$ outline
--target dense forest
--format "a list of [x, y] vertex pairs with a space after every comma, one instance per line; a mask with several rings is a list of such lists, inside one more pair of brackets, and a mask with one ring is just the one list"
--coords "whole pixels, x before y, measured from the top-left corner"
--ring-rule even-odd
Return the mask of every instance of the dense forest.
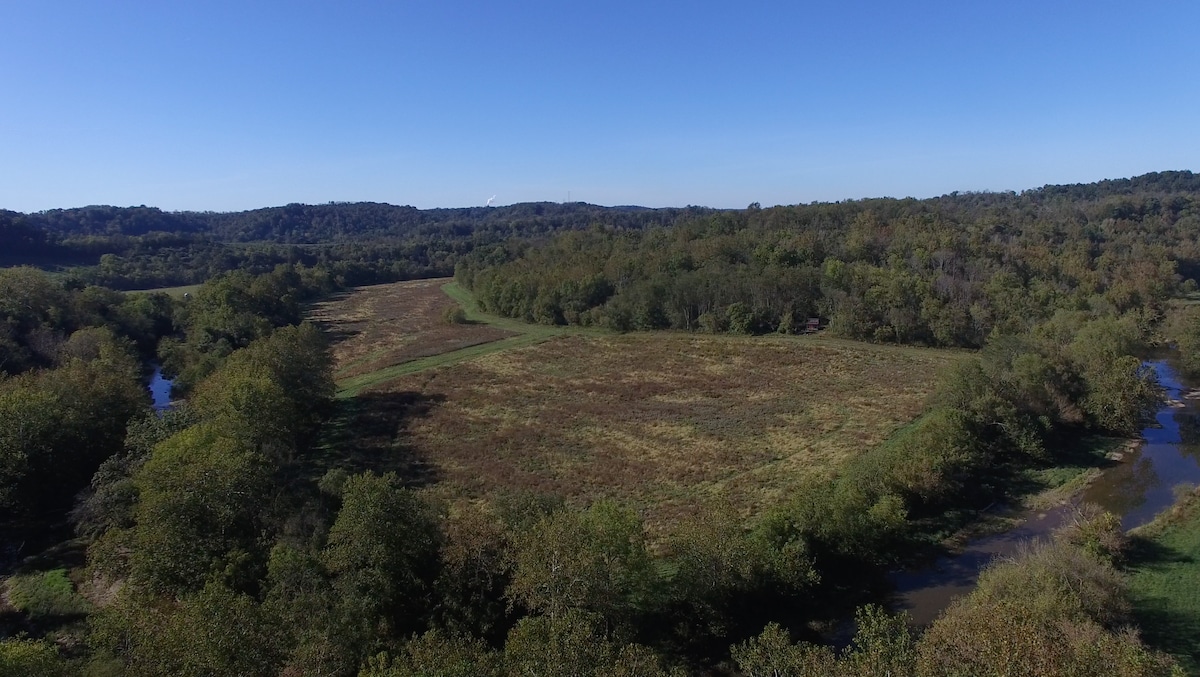
[[1157, 320], [1169, 295], [1194, 287], [1200, 259], [1196, 236], [1200, 235], [1200, 177], [1187, 172], [1172, 172], [1086, 186], [1045, 188], [1017, 194], [955, 194], [925, 201], [881, 199], [717, 213], [685, 221], [673, 228], [628, 231], [599, 227], [534, 244], [478, 247], [458, 265], [457, 276], [490, 311], [539, 323], [598, 325], [623, 330], [676, 329], [743, 333], [800, 332], [807, 318], [816, 317], [840, 335], [867, 340], [980, 348], [992, 332], [1019, 333], [1059, 311], [1136, 312], [1149, 324]]
[[[74, 569], [36, 569], [13, 577], [0, 627], [0, 676], [17, 675], [512, 675], [1171, 675], [1178, 667], [1138, 639], [1120, 569], [1128, 544], [1113, 517], [1085, 509], [1055, 539], [987, 572], [974, 593], [954, 604], [930, 627], [919, 631], [880, 606], [892, 568], [930, 553], [988, 503], [1007, 498], [1023, 469], [1053, 466], [1084, 434], [1133, 435], [1159, 399], [1157, 386], [1136, 355], [1169, 339], [1196, 365], [1200, 317], [1170, 301], [1193, 290], [1200, 257], [1200, 177], [1184, 172], [1015, 194], [952, 195], [925, 201], [884, 199], [746, 210], [595, 210], [585, 206], [522, 205], [505, 217], [496, 210], [439, 210], [422, 226], [425, 212], [372, 205], [285, 208], [234, 215], [145, 214], [12, 217], [7, 234], [28, 232], [29, 247], [73, 247], [87, 238], [138, 238], [150, 258], [172, 255], [143, 241], [157, 232], [214, 244], [280, 239], [239, 255], [321, 246], [325, 256], [423, 232], [451, 246], [438, 265], [451, 265], [488, 310], [536, 322], [737, 333], [798, 332], [807, 317], [819, 317], [826, 332], [856, 339], [973, 348], [945, 375], [922, 417], [848, 463], [834, 480], [796, 487], [777, 508], [743, 521], [720, 503], [653, 536], [635, 510], [613, 501], [574, 506], [555, 496], [515, 492], [499, 501], [430, 502], [403, 474], [350, 471], [338, 458], [337, 408], [327, 338], [303, 319], [304, 303], [352, 282], [343, 260], [278, 260], [262, 271], [230, 258], [187, 301], [87, 285], [87, 271], [55, 278], [28, 267], [0, 271], [0, 527], [13, 540], [68, 524], [81, 560]], [[159, 360], [187, 399], [162, 415], [150, 411], [142, 382], [150, 360]], [[852, 640], [831, 645], [829, 635], [844, 619], [853, 618]]]
[[139, 289], [200, 283], [220, 272], [239, 269], [262, 275], [282, 263], [322, 266], [346, 284], [362, 284], [451, 274], [456, 259], [480, 243], [498, 243], [513, 237], [536, 237], [563, 230], [582, 229], [598, 222], [621, 230], [670, 225], [679, 219], [713, 212], [696, 206], [684, 209], [609, 208], [579, 203], [536, 203], [499, 207], [419, 210], [415, 208], [372, 203], [333, 203], [324, 205], [294, 205], [234, 213], [164, 212], [155, 208], [98, 206], [24, 214], [0, 210], [0, 264], [30, 264], [48, 267], [70, 267], [70, 276], [80, 284], [98, 284], [116, 289]]

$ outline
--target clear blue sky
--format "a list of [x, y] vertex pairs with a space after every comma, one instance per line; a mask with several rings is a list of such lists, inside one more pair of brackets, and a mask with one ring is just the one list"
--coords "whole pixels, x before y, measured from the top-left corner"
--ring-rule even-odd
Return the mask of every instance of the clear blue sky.
[[145, 0], [3, 0], [0, 4], [0, 87], [0, 207], [22, 211], [99, 204], [158, 206], [170, 210], [236, 210], [296, 202], [374, 201], [430, 207], [568, 199], [611, 205], [742, 207], [881, 196], [932, 196], [956, 190], [1019, 190], [1049, 183], [1085, 182], [1171, 169], [1200, 170], [1200, 2], [1019, 1], [999, 2], [706, 2], [425, 2]]

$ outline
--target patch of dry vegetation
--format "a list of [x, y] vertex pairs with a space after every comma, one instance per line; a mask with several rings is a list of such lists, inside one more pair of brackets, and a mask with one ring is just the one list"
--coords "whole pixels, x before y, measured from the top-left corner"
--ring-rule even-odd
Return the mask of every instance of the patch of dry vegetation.
[[440, 402], [419, 419], [402, 422], [396, 442], [420, 454], [436, 470], [438, 494], [484, 496], [511, 488], [557, 494], [581, 503], [605, 496], [631, 501], [644, 510], [650, 524], [659, 524], [691, 511], [713, 494], [723, 494], [742, 513], [758, 512], [806, 478], [830, 477], [848, 459], [877, 444], [921, 412], [942, 367], [956, 358], [954, 352], [880, 346], [814, 338], [749, 338], [656, 334], [609, 336], [569, 336], [399, 378], [367, 390], [373, 398], [404, 395]]
[[458, 305], [440, 289], [448, 279], [426, 279], [364, 287], [340, 294], [316, 304], [308, 316], [326, 331], [332, 339], [335, 364], [334, 380], [341, 381], [377, 371], [394, 365], [495, 341], [514, 335], [513, 332], [483, 324], [447, 322], [447, 309]]

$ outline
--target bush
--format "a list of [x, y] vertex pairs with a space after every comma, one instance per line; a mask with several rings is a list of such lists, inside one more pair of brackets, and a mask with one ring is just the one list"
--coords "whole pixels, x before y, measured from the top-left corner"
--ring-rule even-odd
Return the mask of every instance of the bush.
[[1133, 632], [1121, 628], [1130, 605], [1121, 576], [1109, 563], [1064, 540], [1032, 548], [1016, 560], [994, 566], [983, 573], [975, 591], [946, 610], [919, 642], [919, 673], [925, 675], [981, 675], [1046, 674], [1151, 676], [1172, 674], [1173, 661], [1144, 647]]
[[0, 641], [0, 677], [60, 677], [67, 674], [66, 667], [53, 644], [44, 640], [5, 639]]
[[64, 569], [56, 569], [48, 571], [29, 574], [17, 574], [8, 580], [8, 598], [13, 607], [28, 614], [32, 617], [55, 617], [84, 615], [89, 611], [90, 604], [76, 592]]
[[453, 325], [464, 324], [468, 323], [465, 311], [459, 304], [453, 304], [444, 308], [442, 315], [443, 322]]

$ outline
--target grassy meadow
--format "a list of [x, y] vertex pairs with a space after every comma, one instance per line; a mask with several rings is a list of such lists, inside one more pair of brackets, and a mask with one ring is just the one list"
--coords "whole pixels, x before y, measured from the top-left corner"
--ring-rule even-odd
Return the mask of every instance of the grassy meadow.
[[1191, 674], [1200, 674], [1200, 584], [1200, 499], [1200, 493], [1194, 493], [1149, 525], [1135, 531], [1130, 566], [1130, 584], [1134, 605], [1134, 614], [1146, 643], [1173, 654]]
[[193, 285], [189, 285], [170, 287], [164, 287], [148, 289], [141, 289], [128, 292], [129, 293], [143, 293], [147, 294], [154, 293], [164, 293], [175, 299], [182, 299], [187, 294], [195, 294], [203, 286], [198, 283]]
[[[485, 497], [514, 488], [557, 495], [582, 503], [609, 496], [636, 504], [654, 526], [719, 496], [747, 515], [772, 504], [805, 479], [831, 477], [845, 461], [874, 446], [920, 414], [943, 366], [956, 359], [957, 352], [865, 344], [820, 337], [735, 337], [675, 333], [619, 334], [525, 325], [508, 319], [492, 325], [454, 285], [441, 290], [443, 280], [368, 287], [320, 304], [312, 315], [332, 332], [339, 389], [354, 400], [345, 404], [340, 445], [348, 441], [365, 464], [405, 471], [444, 497]], [[468, 311], [469, 324], [452, 325], [440, 318], [450, 300], [447, 291]]]
[[450, 323], [444, 318], [445, 310], [456, 303], [441, 290], [447, 279], [418, 280], [364, 287], [335, 295], [314, 305], [308, 316], [326, 331], [332, 339], [336, 369], [334, 376], [345, 394], [352, 394], [361, 388], [404, 372], [396, 367], [417, 362], [423, 367], [441, 363], [438, 356], [516, 336], [514, 331], [478, 322]]

